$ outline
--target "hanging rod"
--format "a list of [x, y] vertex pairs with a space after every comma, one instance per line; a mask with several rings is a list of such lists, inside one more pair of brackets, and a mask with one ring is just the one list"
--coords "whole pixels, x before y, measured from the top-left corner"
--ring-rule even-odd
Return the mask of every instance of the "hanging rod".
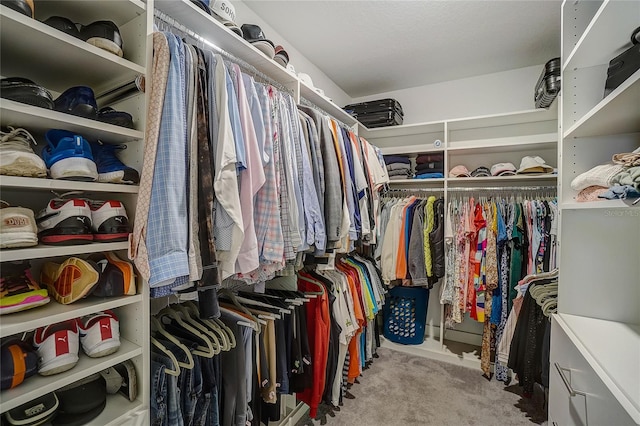
[[456, 192], [466, 192], [489, 191], [546, 191], [553, 190], [557, 191], [557, 186], [513, 186], [511, 187], [464, 187], [448, 188], [447, 191]]
[[185, 35], [190, 37], [197, 42], [200, 42], [218, 53], [222, 56], [238, 65], [246, 71], [253, 75], [262, 79], [266, 82], [281, 90], [290, 94], [293, 94], [293, 90], [287, 87], [260, 71], [252, 65], [219, 47], [179, 22], [172, 17], [157, 9], [154, 9], [154, 17], [159, 20], [167, 24], [181, 32]]
[[336, 118], [331, 114], [326, 111], [317, 105], [313, 103], [307, 99], [301, 96], [300, 97], [300, 104], [314, 109], [325, 115], [326, 115], [332, 118], [336, 121], [343, 127], [349, 130], [353, 131], [353, 126], [348, 125]]
[[400, 189], [389, 189], [384, 191], [383, 193], [400, 192], [408, 193], [409, 192], [413, 193], [416, 192], [443, 192], [445, 188], [417, 188], [413, 189], [409, 188], [404, 188]]

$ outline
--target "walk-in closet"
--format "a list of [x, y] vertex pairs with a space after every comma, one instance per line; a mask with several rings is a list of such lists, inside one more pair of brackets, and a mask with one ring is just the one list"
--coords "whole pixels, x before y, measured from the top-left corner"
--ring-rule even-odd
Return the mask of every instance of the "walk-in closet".
[[0, 424], [14, 426], [277, 426], [488, 425], [611, 426], [640, 425], [640, 0], [293, 1], [265, 0], [0, 0]]

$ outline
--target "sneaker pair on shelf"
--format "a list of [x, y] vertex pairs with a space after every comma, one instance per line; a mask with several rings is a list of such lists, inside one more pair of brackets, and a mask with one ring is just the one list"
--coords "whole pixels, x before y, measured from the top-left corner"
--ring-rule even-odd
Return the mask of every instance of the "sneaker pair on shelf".
[[79, 347], [82, 346], [83, 352], [90, 357], [95, 358], [106, 356], [116, 352], [120, 346], [119, 320], [112, 311], [108, 310], [76, 319], [69, 320], [59, 323], [50, 325], [36, 329], [33, 341], [39, 357], [38, 374], [45, 376], [62, 373], [74, 367], [79, 359]]
[[90, 44], [121, 57], [123, 56], [123, 44], [121, 35], [119, 29], [115, 23], [111, 21], [96, 21], [88, 25], [80, 25], [80, 29], [77, 24], [65, 17], [57, 16], [53, 16], [44, 21], [44, 23], [65, 33], [82, 40]]
[[38, 228], [38, 235], [42, 243], [57, 245], [81, 244], [93, 242], [108, 242], [127, 241], [131, 229], [126, 210], [122, 202], [115, 200], [100, 201], [96, 200], [88, 200], [81, 198], [63, 198], [64, 194], [61, 198], [52, 199], [35, 217]]
[[87, 181], [96, 181], [104, 183], [114, 183], [135, 184], [139, 183], [139, 173], [134, 169], [127, 166], [117, 157], [116, 152], [125, 149], [127, 145], [110, 145], [99, 142], [90, 143], [82, 136], [68, 131], [55, 129], [47, 132], [45, 136], [49, 145], [41, 153], [52, 178]]
[[136, 294], [136, 288], [134, 268], [131, 263], [121, 259], [113, 252], [92, 254], [87, 260], [72, 256], [61, 263], [47, 262], [42, 266], [40, 280], [48, 289], [51, 296], [58, 302], [62, 304], [70, 304], [90, 295], [101, 297], [110, 297]]
[[67, 199], [62, 197], [50, 200], [46, 207], [35, 216], [32, 210], [22, 207], [13, 207], [6, 202], [0, 200], [0, 248], [15, 248], [35, 246], [38, 242], [38, 236], [43, 244], [64, 245], [83, 244], [93, 242], [108, 242], [127, 241], [131, 228], [125, 207], [120, 201], [114, 200], [101, 201], [78, 198]]
[[0, 174], [14, 176], [37, 177], [46, 177], [48, 168], [52, 178], [109, 183], [135, 184], [139, 182], [139, 175], [136, 170], [123, 164], [117, 155], [118, 151], [125, 149], [127, 145], [110, 145], [99, 142], [89, 143], [84, 137], [65, 130], [50, 130], [45, 135], [48, 145], [42, 152], [43, 160], [33, 151], [31, 144], [38, 145], [33, 136], [26, 129], [9, 127], [4, 131], [0, 131]]

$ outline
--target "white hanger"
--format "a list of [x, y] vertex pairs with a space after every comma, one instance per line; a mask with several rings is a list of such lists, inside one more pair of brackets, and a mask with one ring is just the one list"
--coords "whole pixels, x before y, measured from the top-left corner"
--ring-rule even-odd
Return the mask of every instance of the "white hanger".
[[180, 326], [205, 342], [206, 346], [199, 345], [193, 352], [194, 354], [208, 358], [212, 358], [214, 354], [213, 344], [209, 338], [191, 325], [186, 323], [182, 318], [182, 314], [170, 307], [168, 307], [161, 310], [159, 314], [161, 318], [167, 316], [175, 320], [178, 324]]
[[214, 332], [194, 318], [191, 315], [190, 311], [184, 306], [177, 304], [173, 306], [177, 311], [182, 313], [184, 315], [186, 322], [190, 324], [195, 328], [203, 333], [212, 339], [212, 344], [214, 351], [214, 355], [215, 355], [221, 352], [221, 346], [218, 337]]
[[192, 369], [195, 365], [194, 362], [193, 357], [189, 349], [176, 338], [165, 330], [160, 321], [151, 315], [150, 320], [151, 330], [155, 331], [170, 341], [184, 352], [186, 355], [188, 362], [186, 363], [178, 361], [178, 366], [182, 368]]
[[171, 360], [173, 369], [170, 369], [165, 366], [165, 373], [174, 376], [179, 376], [180, 372], [179, 362], [178, 361], [174, 354], [158, 341], [155, 337], [151, 337], [150, 340], [152, 345], [159, 349], [162, 352]]

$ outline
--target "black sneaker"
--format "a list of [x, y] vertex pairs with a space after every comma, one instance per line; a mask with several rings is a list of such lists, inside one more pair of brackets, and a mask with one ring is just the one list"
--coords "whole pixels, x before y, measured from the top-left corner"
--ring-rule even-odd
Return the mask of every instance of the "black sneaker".
[[80, 39], [80, 32], [76, 24], [69, 19], [64, 17], [57, 16], [53, 16], [42, 22], [48, 25], [65, 33]]
[[122, 48], [123, 44], [121, 36], [118, 27], [111, 21], [96, 21], [86, 26], [82, 26], [80, 32], [80, 38], [88, 43], [121, 57], [123, 56], [123, 52]]
[[28, 79], [19, 77], [4, 78], [0, 80], [0, 97], [19, 102], [48, 109], [53, 109], [54, 105], [53, 99], [51, 94], [48, 90]]
[[74, 115], [95, 119], [97, 116], [97, 104], [93, 90], [89, 87], [85, 86], [75, 86], [64, 91], [59, 97], [55, 99], [54, 104], [56, 110]]

